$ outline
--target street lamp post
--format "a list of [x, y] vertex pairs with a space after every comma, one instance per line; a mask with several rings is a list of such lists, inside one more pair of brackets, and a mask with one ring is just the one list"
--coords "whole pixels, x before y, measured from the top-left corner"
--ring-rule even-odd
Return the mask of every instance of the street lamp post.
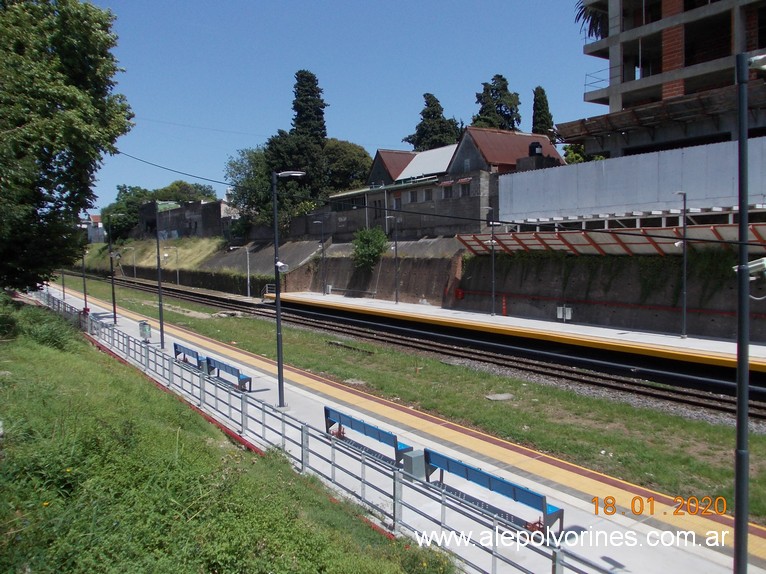
[[88, 252], [87, 250], [83, 250], [82, 261], [82, 269], [83, 291], [83, 300], [84, 298], [83, 306], [84, 304], [83, 310], [83, 314], [88, 314], [89, 310], [87, 302], [87, 290], [85, 268], [85, 257]]
[[316, 224], [320, 224], [320, 241], [322, 252], [321, 250], [322, 273], [322, 291], [323, 295], [326, 295], [327, 288], [326, 285], [326, 268], [325, 251], [324, 228], [324, 219], [320, 220], [314, 220], [313, 223]]
[[749, 480], [748, 420], [749, 416], [749, 351], [750, 325], [749, 297], [748, 242], [749, 238], [748, 219], [749, 200], [748, 179], [748, 76], [751, 69], [762, 71], [766, 69], [766, 56], [762, 55], [750, 58], [744, 53], [738, 53], [736, 57], [736, 76], [738, 99], [738, 258], [737, 276], [738, 280], [737, 334], [736, 421], [734, 544], [734, 574], [745, 574], [747, 570], [748, 546]]
[[399, 300], [399, 270], [398, 247], [398, 220], [396, 216], [386, 216], [387, 219], [393, 219], [394, 225], [394, 241], [395, 263], [395, 303], [398, 304]]
[[491, 315], [494, 316], [496, 309], [495, 305], [496, 303], [496, 282], [495, 259], [495, 243], [494, 228], [495, 224], [494, 217], [494, 209], [490, 207], [491, 208], [487, 208], [487, 215], [486, 224], [490, 227], [491, 235], [490, 243], [491, 255]]
[[164, 349], [164, 326], [163, 309], [162, 286], [162, 274], [160, 254], [159, 209], [159, 202], [155, 199], [155, 227], [156, 249], [157, 280], [158, 286], [158, 302], [159, 314], [160, 336], [160, 349]]
[[[113, 213], [112, 215], [110, 212], [107, 216], [108, 249], [110, 264], [110, 272], [111, 294], [112, 300], [113, 322], [116, 326], [117, 322], [115, 289], [114, 278], [114, 256], [112, 240], [112, 227], [111, 222]], [[123, 214], [113, 214], [116, 216], [119, 216]]]
[[277, 342], [277, 372], [278, 394], [278, 408], [285, 408], [284, 388], [282, 334], [281, 329], [281, 289], [280, 268], [284, 266], [279, 260], [278, 246], [279, 244], [279, 231], [277, 193], [277, 182], [279, 178], [303, 177], [306, 172], [296, 171], [289, 171], [277, 172], [273, 171], [271, 175], [271, 189], [273, 209], [274, 253], [275, 289], [276, 336]]
[[[178, 247], [172, 246], [167, 246], [163, 248], [167, 250], [170, 249], [174, 249], [176, 254], [176, 284], [180, 286], [180, 270], [179, 266]], [[169, 254], [164, 252], [164, 256], [167, 262]]]
[[687, 335], [687, 267], [688, 263], [687, 230], [687, 192], [680, 191], [675, 194], [682, 196], [683, 203], [682, 210], [682, 294], [682, 320], [681, 337], [686, 339]]

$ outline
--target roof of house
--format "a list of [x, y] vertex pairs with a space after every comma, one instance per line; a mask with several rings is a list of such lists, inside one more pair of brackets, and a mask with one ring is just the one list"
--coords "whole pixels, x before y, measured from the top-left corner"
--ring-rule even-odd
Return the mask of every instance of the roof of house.
[[376, 154], [376, 160], [380, 160], [393, 181], [397, 180], [402, 172], [412, 160], [416, 157], [417, 153], [413, 151], [383, 150], [378, 150]]
[[91, 214], [90, 217], [91, 221], [96, 224], [101, 223], [102, 219], [101, 215], [99, 215]]
[[457, 143], [447, 146], [424, 151], [417, 153], [395, 180], [398, 181], [420, 177], [445, 173], [457, 147]]
[[542, 146], [542, 155], [557, 158], [563, 164], [564, 160], [546, 135], [538, 134], [533, 134], [516, 131], [508, 131], [496, 129], [472, 127], [467, 127], [463, 137], [470, 136], [487, 163], [491, 165], [515, 165], [517, 159], [529, 156], [529, 145], [533, 142], [539, 142]]

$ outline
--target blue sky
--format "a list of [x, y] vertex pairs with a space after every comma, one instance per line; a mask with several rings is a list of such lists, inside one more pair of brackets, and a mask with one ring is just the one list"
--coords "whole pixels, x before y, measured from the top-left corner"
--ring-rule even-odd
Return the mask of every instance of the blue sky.
[[[524, 2], [520, 0], [387, 0], [92, 0], [93, 4], [111, 10], [116, 17], [114, 30], [120, 39], [115, 54], [125, 72], [118, 75], [116, 91], [125, 94], [135, 114], [135, 128], [116, 142], [122, 152], [175, 170], [215, 180], [224, 180], [225, 163], [238, 150], [262, 145], [280, 129], [290, 130], [295, 72], [305, 68], [316, 75], [326, 103], [325, 118], [329, 136], [362, 145], [373, 157], [377, 149], [412, 149], [400, 140], [413, 132], [420, 119], [424, 92], [434, 93], [448, 116], [468, 124], [478, 109], [474, 96], [495, 73], [504, 75], [521, 100], [522, 131], [531, 131], [533, 89], [540, 84], [546, 91], [555, 123], [607, 113], [606, 107], [582, 102], [586, 75], [604, 68], [606, 63], [582, 54], [583, 36], [574, 20], [575, 0]], [[119, 155], [107, 157], [96, 178], [97, 209], [114, 201], [118, 184], [158, 189], [177, 179], [206, 183]], [[219, 197], [223, 197], [226, 185], [213, 184]]]

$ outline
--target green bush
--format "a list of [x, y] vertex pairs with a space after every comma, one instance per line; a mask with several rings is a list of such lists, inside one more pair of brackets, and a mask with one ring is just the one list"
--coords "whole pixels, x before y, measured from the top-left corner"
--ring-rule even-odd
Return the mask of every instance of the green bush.
[[354, 238], [352, 242], [353, 248], [352, 258], [356, 267], [365, 270], [371, 270], [377, 263], [380, 259], [381, 255], [385, 252], [388, 244], [388, 239], [383, 229], [379, 227], [371, 228], [361, 229], [355, 233]]
[[65, 350], [76, 339], [77, 333], [73, 327], [62, 318], [45, 309], [31, 306], [26, 306], [16, 315], [20, 332], [42, 345], [60, 350]]

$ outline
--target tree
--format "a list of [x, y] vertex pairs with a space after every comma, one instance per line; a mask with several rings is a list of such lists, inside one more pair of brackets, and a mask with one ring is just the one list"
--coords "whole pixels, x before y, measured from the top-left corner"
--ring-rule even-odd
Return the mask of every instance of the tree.
[[546, 92], [542, 87], [539, 86], [534, 89], [533, 96], [533, 110], [532, 133], [545, 135], [550, 139], [551, 143], [556, 144], [556, 137], [554, 131], [554, 124], [552, 116], [549, 110], [548, 102]]
[[263, 147], [249, 149], [239, 150], [236, 157], [230, 157], [226, 165], [225, 171], [226, 179], [233, 184], [231, 194], [231, 202], [239, 210], [241, 219], [247, 219], [253, 224], [267, 225], [271, 220], [271, 179], [265, 156], [265, 151]]
[[564, 158], [567, 164], [573, 164], [601, 160], [606, 158], [604, 156], [596, 154], [594, 155], [585, 153], [584, 145], [580, 144], [573, 144], [564, 145]]
[[293, 110], [294, 112], [291, 134], [306, 136], [319, 146], [323, 146], [327, 137], [324, 115], [324, 110], [327, 106], [322, 97], [323, 90], [318, 85], [318, 78], [308, 70], [299, 70], [295, 75]]
[[362, 146], [346, 141], [329, 138], [324, 147], [324, 155], [327, 172], [327, 182], [329, 191], [334, 192], [360, 188], [364, 186], [372, 164], [372, 159], [369, 154]]
[[49, 279], [57, 268], [69, 264], [82, 253], [83, 233], [77, 226], [79, 214], [93, 205], [95, 198], [92, 188], [95, 173], [101, 164], [104, 153], [116, 153], [116, 139], [129, 131], [132, 114], [124, 96], [113, 93], [117, 63], [111, 52], [117, 38], [111, 31], [113, 17], [110, 13], [78, 0], [0, 0], [0, 214], [0, 284], [5, 287], [32, 288]]
[[484, 82], [482, 92], [476, 94], [476, 103], [480, 105], [479, 113], [472, 118], [472, 126], [508, 130], [517, 130], [521, 120], [519, 112], [520, 101], [518, 93], [509, 91], [508, 82], [502, 75], [496, 74], [490, 83]]
[[578, 0], [576, 6], [575, 23], [581, 23], [581, 32], [585, 32], [587, 37], [600, 39], [608, 36], [609, 27], [608, 18], [608, 13], [598, 9], [595, 5], [585, 6], [583, 0]]
[[425, 101], [425, 106], [421, 113], [421, 121], [416, 127], [416, 131], [401, 141], [411, 144], [416, 152], [425, 151], [453, 144], [458, 140], [462, 131], [455, 118], [447, 119], [444, 115], [444, 111], [439, 101], [433, 94], [425, 93], [423, 97]]
[[217, 200], [217, 196], [213, 187], [209, 185], [196, 183], [191, 183], [181, 180], [177, 180], [163, 188], [159, 188], [153, 192], [154, 199], [165, 201], [187, 202], [198, 201], [213, 201]]

